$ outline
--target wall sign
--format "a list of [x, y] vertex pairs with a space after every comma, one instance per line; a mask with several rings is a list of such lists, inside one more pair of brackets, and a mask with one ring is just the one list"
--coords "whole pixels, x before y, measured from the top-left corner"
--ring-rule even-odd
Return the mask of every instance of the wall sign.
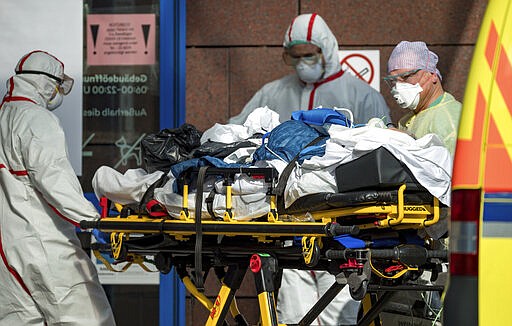
[[155, 37], [156, 31], [154, 14], [91, 14], [87, 16], [87, 63], [90, 65], [150, 65], [155, 64]]
[[340, 61], [343, 70], [350, 73], [366, 82], [375, 89], [380, 92], [380, 50], [340, 50], [339, 53]]

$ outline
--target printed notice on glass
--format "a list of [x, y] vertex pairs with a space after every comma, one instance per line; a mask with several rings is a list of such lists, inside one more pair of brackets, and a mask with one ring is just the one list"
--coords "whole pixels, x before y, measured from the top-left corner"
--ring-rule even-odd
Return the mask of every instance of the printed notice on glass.
[[156, 35], [155, 14], [91, 14], [87, 16], [86, 30], [87, 36], [87, 65], [150, 65], [155, 64], [156, 53]]

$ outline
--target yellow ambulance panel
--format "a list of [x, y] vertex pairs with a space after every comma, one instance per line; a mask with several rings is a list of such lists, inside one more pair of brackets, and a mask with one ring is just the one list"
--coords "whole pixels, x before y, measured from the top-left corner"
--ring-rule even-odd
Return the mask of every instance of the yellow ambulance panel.
[[[462, 256], [478, 255], [478, 273], [456, 273], [450, 276], [449, 287], [445, 302], [445, 325], [512, 325], [511, 308], [512, 282], [509, 281], [512, 264], [510, 257], [512, 250], [512, 5], [510, 0], [491, 0], [482, 23], [474, 54], [464, 98], [453, 171], [452, 186], [454, 192], [479, 191], [480, 196], [476, 214], [477, 218], [474, 224], [463, 216], [452, 217], [452, 225], [457, 225], [462, 232], [450, 230], [450, 241], [463, 248], [454, 254]], [[477, 302], [477, 311], [469, 311], [467, 307], [473, 307], [472, 302]], [[471, 232], [475, 224], [475, 237], [472, 244]], [[452, 202], [452, 206], [465, 204]], [[477, 250], [471, 252], [471, 245]], [[453, 293], [455, 288], [460, 293]], [[461, 246], [462, 240], [467, 242]]]

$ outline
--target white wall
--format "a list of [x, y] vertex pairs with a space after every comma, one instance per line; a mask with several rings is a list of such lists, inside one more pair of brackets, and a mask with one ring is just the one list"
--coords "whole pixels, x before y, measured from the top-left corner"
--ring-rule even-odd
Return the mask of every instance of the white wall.
[[0, 61], [0, 97], [4, 96], [6, 89], [5, 81], [13, 75], [15, 66], [21, 56], [29, 52], [37, 49], [46, 51], [54, 55], [64, 63], [66, 74], [74, 78], [75, 82], [73, 90], [65, 99], [61, 107], [53, 112], [59, 117], [66, 134], [71, 162], [78, 176], [82, 173], [82, 147], [82, 87], [83, 53], [83, 0], [0, 0], [0, 7]]

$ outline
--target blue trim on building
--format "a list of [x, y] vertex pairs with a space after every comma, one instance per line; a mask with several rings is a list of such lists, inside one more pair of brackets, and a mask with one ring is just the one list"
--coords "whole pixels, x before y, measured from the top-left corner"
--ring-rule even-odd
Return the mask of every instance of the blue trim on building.
[[185, 122], [185, 93], [186, 63], [185, 59], [186, 45], [186, 11], [185, 0], [161, 0], [160, 3], [160, 129], [178, 127]]
[[[178, 127], [185, 122], [185, 76], [186, 14], [185, 0], [160, 0], [160, 129]], [[160, 326], [185, 326], [185, 288], [174, 269], [168, 274], [160, 274], [160, 294], [159, 298], [160, 314]]]

